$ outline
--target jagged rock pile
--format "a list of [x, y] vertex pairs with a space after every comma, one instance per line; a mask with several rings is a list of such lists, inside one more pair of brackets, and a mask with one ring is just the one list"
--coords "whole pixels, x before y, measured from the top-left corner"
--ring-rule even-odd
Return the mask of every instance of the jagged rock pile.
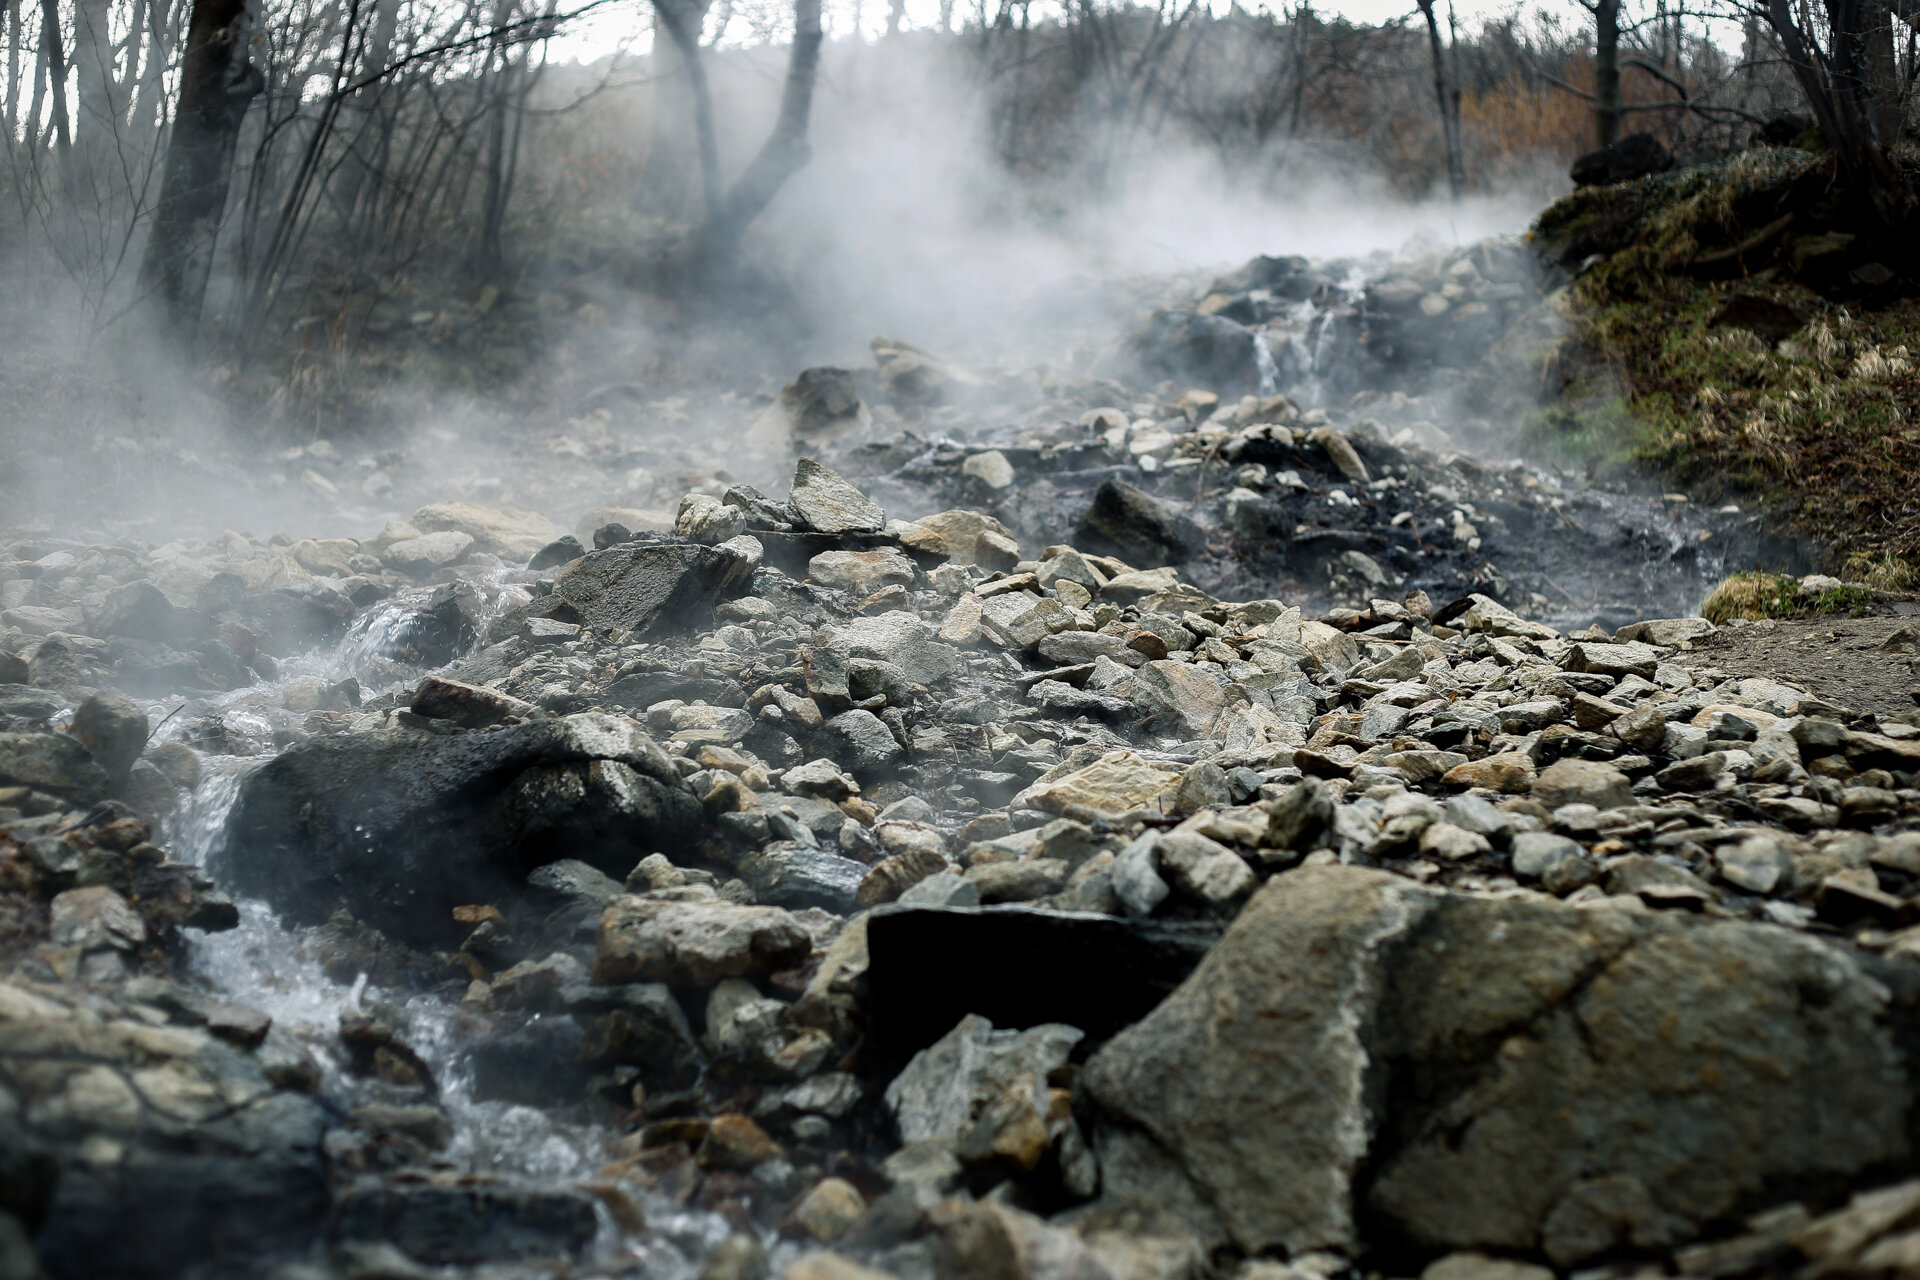
[[[604, 1127], [603, 1169], [575, 1185], [459, 1170], [441, 1079], [378, 1006], [342, 1015], [324, 1076], [294, 1038], [171, 977], [158, 938], [235, 921], [207, 882], [164, 862], [120, 794], [163, 813], [175, 792], [134, 788], [141, 763], [185, 782], [198, 757], [178, 741], [148, 752], [145, 713], [105, 694], [66, 714], [57, 683], [0, 737], [0, 865], [9, 877], [5, 1152], [53, 1190], [0, 1203], [56, 1275], [149, 1273], [75, 1243], [134, 1186], [174, 1261], [230, 1249], [262, 1193], [276, 1199], [246, 1252], [327, 1235], [344, 1271], [573, 1257], [595, 1274], [627, 1274], [619, 1252], [591, 1251], [597, 1211], [640, 1240], [650, 1203], [716, 1210], [741, 1234], [705, 1262], [710, 1279], [761, 1274], [774, 1238], [789, 1277], [1196, 1276], [1206, 1270], [1331, 1275], [1355, 1265], [1446, 1277], [1550, 1267], [1671, 1258], [1689, 1274], [1733, 1275], [1792, 1264], [1898, 1270], [1918, 1201], [1907, 1185], [1845, 1198], [1911, 1166], [1920, 731], [1692, 662], [1700, 618], [1565, 636], [1477, 594], [1437, 606], [1420, 591], [1310, 618], [1283, 600], [1222, 603], [1138, 549], [1182, 534], [1173, 512], [1117, 484], [1088, 513], [1086, 545], [1051, 544], [1029, 559], [1007, 525], [960, 508], [901, 523], [834, 471], [803, 461], [784, 500], [740, 486], [683, 501], [673, 535], [614, 529], [514, 547], [538, 568], [495, 574], [496, 614], [459, 577], [371, 604], [397, 636], [442, 610], [455, 664], [396, 693], [318, 701], [288, 686], [272, 760], [246, 776], [212, 871], [221, 884], [318, 928], [331, 970], [458, 1001], [457, 1057], [474, 1097], [560, 1110]], [[134, 1123], [160, 1097], [193, 1099], [157, 1130]], [[257, 1167], [278, 1171], [228, 1201], [210, 1189]]]

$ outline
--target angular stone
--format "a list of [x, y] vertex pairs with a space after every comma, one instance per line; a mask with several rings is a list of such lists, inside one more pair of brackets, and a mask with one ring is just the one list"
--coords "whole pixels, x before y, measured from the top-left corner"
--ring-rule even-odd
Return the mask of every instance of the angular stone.
[[239, 892], [264, 898], [291, 920], [317, 922], [344, 904], [361, 920], [398, 938], [439, 945], [458, 939], [452, 908], [476, 902], [510, 901], [521, 893], [528, 868], [566, 855], [620, 876], [654, 848], [676, 848], [696, 832], [701, 811], [665, 753], [636, 723], [619, 716], [586, 712], [478, 733], [430, 734], [400, 730], [338, 735], [301, 742], [245, 777], [214, 866]]
[[1073, 614], [1057, 601], [1021, 592], [1011, 592], [986, 599], [981, 606], [981, 624], [984, 631], [1000, 644], [1016, 650], [1034, 650], [1047, 636], [1074, 627]]
[[884, 1097], [904, 1143], [963, 1136], [980, 1114], [1010, 1090], [1023, 1087], [1037, 1095], [1037, 1109], [1044, 1115], [1048, 1074], [1063, 1064], [1084, 1033], [1074, 1027], [1056, 1024], [1042, 1025], [1023, 1031], [998, 1031], [984, 1018], [968, 1014], [947, 1036], [917, 1054], [887, 1087]]
[[464, 683], [438, 676], [427, 676], [416, 688], [409, 706], [415, 714], [430, 718], [449, 720], [469, 729], [500, 723], [507, 718], [532, 719], [540, 714], [533, 705], [492, 688]]
[[1204, 537], [1192, 521], [1168, 504], [1112, 476], [1102, 483], [1081, 521], [1078, 545], [1106, 554], [1112, 554], [1128, 564], [1149, 569], [1180, 563], [1195, 554], [1204, 544]]
[[1590, 673], [1619, 678], [1636, 675], [1648, 679], [1653, 679], [1660, 661], [1660, 653], [1650, 645], [1636, 642], [1608, 644], [1604, 643], [1585, 642], [1572, 644], [1562, 661], [1562, 668], [1577, 673]]
[[[1630, 1184], [1667, 1216], [1663, 1245], [1755, 1202], [1776, 1182], [1833, 1187], [1907, 1153], [1905, 1072], [1881, 989], [1850, 954], [1806, 937], [1737, 923], [1438, 894], [1384, 872], [1314, 866], [1277, 877], [1249, 903], [1221, 943], [1173, 997], [1094, 1055], [1080, 1081], [1098, 1115], [1103, 1191], [1168, 1207], [1202, 1237], [1250, 1252], [1354, 1247], [1359, 1213], [1420, 1249], [1519, 1251], [1578, 1238], [1567, 1224], [1616, 1185]], [[1591, 1257], [1569, 1244], [1554, 1259], [1565, 1267]]]
[[568, 565], [556, 578], [553, 595], [576, 613], [580, 622], [597, 630], [618, 627], [634, 632], [683, 626], [705, 620], [705, 610], [745, 583], [752, 573], [745, 558], [724, 547], [709, 547], [687, 543], [628, 544], [590, 553]]
[[837, 630], [831, 643], [832, 649], [848, 659], [865, 659], [890, 663], [901, 669], [913, 683], [930, 686], [957, 673], [962, 665], [959, 654], [949, 645], [941, 642], [927, 624], [906, 612], [890, 612], [879, 616], [852, 620]]
[[1532, 783], [1532, 797], [1551, 810], [1570, 804], [1589, 804], [1600, 810], [1620, 808], [1633, 803], [1631, 782], [1626, 775], [1607, 765], [1597, 762], [1569, 758], [1560, 760], [1539, 773]]
[[85, 744], [95, 761], [114, 779], [124, 779], [144, 749], [149, 735], [149, 719], [145, 711], [129, 698], [109, 690], [103, 690], [92, 695], [76, 709], [68, 732]]
[[1127, 694], [1142, 716], [1151, 718], [1149, 730], [1157, 736], [1191, 740], [1209, 737], [1219, 716], [1232, 705], [1225, 674], [1212, 666], [1163, 660], [1146, 662], [1133, 676]]
[[878, 533], [886, 526], [885, 513], [854, 486], [834, 472], [809, 459], [803, 458], [797, 462], [789, 500], [808, 527], [822, 533]]
[[914, 523], [937, 534], [945, 543], [950, 562], [957, 565], [975, 564], [991, 571], [1008, 571], [1020, 559], [1018, 544], [1011, 530], [999, 521], [976, 511], [956, 509], [921, 518]]
[[1014, 799], [1013, 807], [1033, 808], [1058, 813], [1074, 805], [1113, 815], [1156, 806], [1160, 796], [1179, 785], [1183, 772], [1176, 766], [1146, 760], [1131, 751], [1110, 752], [1087, 766], [1029, 786]]
[[1716, 630], [1715, 624], [1703, 618], [1678, 618], [1649, 620], [1629, 624], [1618, 629], [1613, 638], [1616, 643], [1639, 642], [1668, 647], [1675, 646], [1698, 639]]
[[1064, 666], [1083, 665], [1103, 656], [1114, 662], [1130, 667], [1139, 667], [1147, 660], [1146, 656], [1129, 645], [1124, 637], [1069, 629], [1045, 636], [1036, 647], [1040, 656], [1050, 662]]
[[110, 778], [76, 737], [54, 733], [0, 733], [0, 785], [30, 787], [68, 797], [76, 804], [87, 805], [106, 797], [110, 787]]
[[813, 556], [809, 563], [808, 577], [824, 586], [864, 597], [889, 585], [911, 586], [914, 580], [914, 567], [903, 553], [893, 547], [869, 551], [827, 551]]
[[1338, 471], [1348, 479], [1360, 483], [1366, 483], [1370, 478], [1367, 467], [1345, 434], [1333, 426], [1319, 426], [1308, 432], [1308, 442], [1320, 447]]
[[811, 938], [790, 912], [769, 906], [744, 906], [724, 901], [674, 902], [624, 894], [608, 902], [601, 920], [593, 969], [593, 982], [604, 985], [638, 982], [665, 982], [671, 986], [708, 987], [724, 979], [758, 976], [803, 964], [811, 952]]
[[1522, 752], [1508, 752], [1488, 756], [1453, 767], [1442, 778], [1447, 785], [1485, 789], [1512, 794], [1526, 793], [1530, 788], [1536, 771], [1531, 757]]
[[825, 724], [824, 732], [829, 753], [857, 776], [867, 776], [886, 771], [902, 761], [905, 751], [886, 724], [871, 712], [864, 710], [852, 710], [834, 717]]
[[1643, 703], [1617, 719], [1611, 727], [1611, 732], [1624, 743], [1642, 752], [1652, 752], [1660, 750], [1664, 743], [1668, 726], [1666, 714], [1657, 704]]

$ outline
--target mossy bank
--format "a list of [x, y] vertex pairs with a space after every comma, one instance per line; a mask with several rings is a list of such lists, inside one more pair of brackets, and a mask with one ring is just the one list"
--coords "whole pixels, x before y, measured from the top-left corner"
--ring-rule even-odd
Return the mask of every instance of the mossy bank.
[[1634, 454], [1708, 497], [1742, 496], [1766, 502], [1794, 532], [1819, 542], [1843, 577], [1893, 589], [1908, 585], [1920, 560], [1920, 504], [1911, 481], [1920, 471], [1920, 369], [1920, 309], [1912, 285], [1870, 240], [1853, 230], [1828, 157], [1792, 148], [1760, 148], [1711, 164], [1575, 192], [1542, 213], [1529, 238], [1543, 265], [1568, 279], [1559, 303], [1570, 330], [1547, 370], [1551, 402], [1534, 419], [1533, 442], [1551, 452], [1586, 456]]

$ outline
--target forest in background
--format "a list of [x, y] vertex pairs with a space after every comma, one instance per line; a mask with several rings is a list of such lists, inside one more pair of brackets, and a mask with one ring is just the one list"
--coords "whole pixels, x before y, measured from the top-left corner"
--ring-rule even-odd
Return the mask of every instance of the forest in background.
[[[1534, 207], [1565, 189], [1566, 163], [1612, 131], [1650, 131], [1685, 159], [1735, 151], [1802, 99], [1791, 57], [1762, 15], [1728, 8], [1711, 42], [1698, 13], [1676, 6], [1528, 6], [1467, 31], [1433, 3], [1376, 28], [1296, 7], [1215, 12], [1195, 1], [943, 6], [937, 22], [915, 29], [895, 2], [880, 33], [824, 39], [825, 27], [873, 29], [860, 10], [689, 0], [630, 7], [632, 46], [587, 65], [553, 61], [551, 43], [586, 11], [554, 0], [4, 0], [0, 245], [8, 286], [3, 318], [16, 381], [87, 358], [103, 344], [160, 334], [162, 358], [210, 366], [226, 385], [272, 407], [262, 421], [353, 422], [381, 381], [421, 377], [503, 387], [539, 369], [553, 333], [605, 327], [610, 317], [676, 331], [721, 315], [790, 342], [821, 320], [806, 280], [827, 223], [867, 206], [907, 168], [936, 171], [939, 209], [894, 209], [901, 237], [932, 225], [1083, 233], [1152, 199], [1174, 219], [1228, 199], [1252, 209], [1310, 201], [1332, 184], [1353, 204], [1517, 194]], [[851, 171], [806, 161], [891, 139], [898, 150]], [[1911, 104], [1912, 33], [1890, 42], [1901, 118]], [[667, 382], [697, 370], [672, 354], [625, 376]], [[927, 245], [928, 260], [970, 248]], [[182, 113], [200, 142], [183, 146]], [[220, 55], [189, 68], [194, 48]]]

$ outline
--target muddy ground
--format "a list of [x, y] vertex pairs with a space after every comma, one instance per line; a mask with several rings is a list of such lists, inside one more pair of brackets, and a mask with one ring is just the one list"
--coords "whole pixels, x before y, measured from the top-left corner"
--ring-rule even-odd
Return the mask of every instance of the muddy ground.
[[1739, 621], [1693, 643], [1699, 658], [1723, 669], [1733, 678], [1763, 677], [1796, 684], [1826, 701], [1886, 720], [1912, 721], [1920, 717], [1913, 691], [1920, 683], [1913, 665], [1920, 650], [1920, 601], [1898, 601], [1890, 606], [1893, 612], [1882, 616]]

